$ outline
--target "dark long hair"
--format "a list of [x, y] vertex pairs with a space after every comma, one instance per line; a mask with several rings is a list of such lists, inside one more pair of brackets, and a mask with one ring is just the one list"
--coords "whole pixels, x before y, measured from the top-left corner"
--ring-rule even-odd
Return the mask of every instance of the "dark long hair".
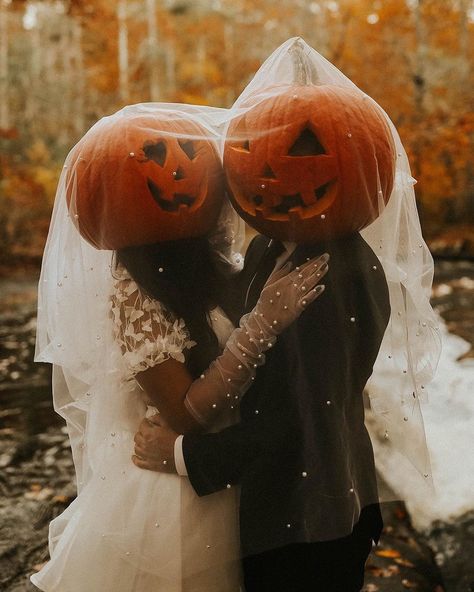
[[140, 246], [125, 247], [116, 251], [116, 261], [124, 266], [144, 292], [161, 303], [178, 318], [182, 318], [191, 337], [198, 344], [188, 351], [186, 363], [194, 379], [217, 357], [219, 351], [217, 338], [210, 325], [209, 313], [216, 305], [225, 306], [226, 281], [225, 276], [206, 237], [200, 237]]

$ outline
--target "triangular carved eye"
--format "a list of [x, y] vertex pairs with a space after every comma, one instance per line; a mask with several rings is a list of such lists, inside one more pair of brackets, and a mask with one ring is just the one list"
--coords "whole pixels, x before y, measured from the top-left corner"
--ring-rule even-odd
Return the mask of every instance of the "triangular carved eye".
[[326, 151], [314, 133], [307, 127], [299, 134], [299, 136], [291, 147], [288, 153], [289, 156], [313, 156], [326, 154]]
[[178, 140], [178, 142], [181, 148], [185, 153], [190, 160], [192, 161], [196, 156], [196, 152], [194, 144], [192, 140]]
[[160, 166], [163, 167], [165, 163], [166, 159], [166, 155], [167, 151], [165, 143], [162, 141], [156, 142], [158, 143], [146, 142], [143, 146], [143, 151], [147, 159], [153, 161]]
[[276, 176], [274, 172], [268, 163], [267, 163], [262, 173], [262, 177], [265, 178], [270, 179], [274, 179], [277, 177]]

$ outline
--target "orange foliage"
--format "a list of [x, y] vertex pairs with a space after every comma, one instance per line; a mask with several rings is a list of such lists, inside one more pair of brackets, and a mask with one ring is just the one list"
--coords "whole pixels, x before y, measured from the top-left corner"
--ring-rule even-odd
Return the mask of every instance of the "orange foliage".
[[[382, 105], [396, 125], [409, 154], [425, 231], [436, 232], [446, 223], [474, 220], [474, 182], [473, 47], [473, 24], [466, 4], [457, 0], [424, 0], [415, 4], [402, 0], [340, 0], [332, 2], [295, 2], [291, 0], [222, 0], [218, 3], [205, 0], [156, 1], [155, 15], [148, 14], [146, 0], [123, 0], [128, 57], [121, 65], [126, 67], [126, 93], [120, 91], [118, 0], [64, 0], [64, 11], [58, 11], [58, 2], [41, 1], [43, 16], [33, 28], [25, 30], [21, 19], [29, 3], [13, 0], [5, 10], [11, 11], [9, 47], [10, 72], [23, 72], [10, 78], [10, 113], [17, 112], [0, 135], [1, 158], [0, 163], [0, 222], [5, 229], [0, 240], [15, 249], [27, 244], [36, 224], [44, 234], [54, 193], [58, 169], [65, 152], [96, 119], [129, 103], [149, 101], [154, 80], [160, 100], [229, 106], [261, 62], [276, 46], [290, 36], [301, 35]], [[150, 24], [156, 27], [156, 47], [150, 47]], [[41, 50], [36, 56], [28, 54], [36, 39]], [[40, 76], [31, 69], [38, 61], [44, 60]], [[71, 63], [63, 53], [73, 48], [75, 52]]]

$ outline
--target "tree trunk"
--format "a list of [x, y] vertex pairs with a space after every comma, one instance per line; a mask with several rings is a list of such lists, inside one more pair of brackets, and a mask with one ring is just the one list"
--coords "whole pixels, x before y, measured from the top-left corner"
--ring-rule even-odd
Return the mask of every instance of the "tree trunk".
[[[416, 0], [413, 9], [415, 36], [416, 45], [414, 71], [412, 77], [414, 96], [414, 121], [419, 123], [414, 146], [413, 163], [413, 172], [416, 179], [420, 178], [421, 172], [421, 168], [422, 156], [425, 144], [425, 104], [426, 80], [425, 63], [426, 65], [426, 36], [425, 25], [423, 18], [422, 6], [424, 0]], [[424, 221], [423, 196], [419, 184], [416, 191], [417, 202], [420, 220], [422, 225]]]
[[129, 101], [129, 62], [128, 39], [127, 8], [127, 0], [119, 0], [117, 7], [118, 33], [118, 55], [119, 77], [119, 94], [120, 100], [123, 104], [127, 104]]
[[159, 79], [159, 70], [157, 61], [158, 51], [158, 41], [156, 19], [156, 0], [146, 0], [148, 29], [148, 47], [149, 69], [149, 83], [150, 101], [158, 101], [160, 96]]
[[84, 132], [85, 124], [85, 113], [84, 115], [85, 95], [86, 86], [85, 84], [84, 67], [82, 45], [82, 26], [80, 21], [75, 20], [73, 23], [73, 56], [77, 80], [76, 89], [76, 94], [74, 98], [74, 125], [76, 134], [80, 135]]
[[[460, 108], [468, 112], [473, 110], [472, 75], [472, 69], [470, 56], [469, 15], [472, 5], [470, 0], [460, 0], [459, 40], [460, 48], [461, 65], [459, 73], [459, 81], [460, 87], [463, 91], [460, 97]], [[468, 160], [466, 164], [465, 179], [465, 184], [463, 195], [459, 195], [460, 207], [460, 216], [470, 223], [474, 223], [474, 167], [472, 161]], [[474, 140], [471, 133], [469, 140], [470, 143], [468, 149], [472, 154]]]
[[234, 24], [230, 19], [225, 21], [224, 26], [225, 69], [226, 75], [225, 83], [227, 88], [226, 93], [226, 107], [230, 107], [235, 99], [234, 91], [235, 93], [234, 72], [235, 68], [234, 57]]
[[169, 99], [173, 101], [176, 90], [176, 70], [175, 72], [176, 64], [175, 65], [176, 58], [176, 54], [174, 46], [169, 41], [166, 48], [165, 60], [166, 59], [165, 65], [166, 67], [166, 77], [167, 91]]
[[73, 63], [71, 59], [71, 28], [69, 20], [64, 16], [59, 19], [60, 42], [58, 44], [58, 50], [60, 54], [60, 62], [58, 59], [58, 72], [62, 94], [59, 105], [60, 117], [60, 122], [58, 137], [61, 145], [66, 146], [70, 140], [71, 122], [73, 115], [73, 102], [72, 97], [74, 90], [74, 83], [75, 73]]
[[8, 129], [10, 126], [9, 104], [8, 95], [8, 11], [8, 6], [5, 0], [0, 0], [0, 129]]
[[206, 88], [206, 71], [207, 49], [206, 37], [203, 35], [201, 35], [198, 40], [197, 47], [197, 66], [198, 82], [201, 86], [201, 90], [204, 95]]
[[29, 91], [26, 95], [25, 106], [25, 119], [30, 125], [37, 120], [38, 114], [38, 99], [41, 94], [42, 83], [41, 80], [41, 71], [43, 56], [43, 51], [41, 41], [41, 28], [39, 23], [36, 24], [29, 33], [30, 45], [30, 57], [29, 61], [30, 81], [30, 87]]

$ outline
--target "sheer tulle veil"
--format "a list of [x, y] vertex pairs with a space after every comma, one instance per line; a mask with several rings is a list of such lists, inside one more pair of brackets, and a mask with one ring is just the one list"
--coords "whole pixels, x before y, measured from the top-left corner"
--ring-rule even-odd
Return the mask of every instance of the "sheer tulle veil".
[[[83, 492], [84, 507], [90, 502], [98, 534], [96, 553], [101, 554], [101, 541], [107, 540], [117, 551], [117, 561], [135, 565], [137, 571], [163, 575], [165, 581], [177, 558], [170, 556], [173, 545], [163, 547], [163, 540], [175, 541], [177, 514], [160, 524], [160, 529], [147, 529], [155, 518], [139, 514], [119, 515], [113, 525], [105, 523], [90, 495], [103, 496], [112, 503], [129, 481], [109, 463], [111, 447], [118, 446], [117, 435], [134, 423], [138, 425], [146, 410], [145, 405], [137, 402], [138, 393], [128, 394], [121, 380], [123, 368], [120, 349], [114, 339], [110, 298], [114, 284], [113, 250], [95, 248], [79, 234], [75, 200], [81, 165], [83, 138], [67, 157], [59, 181], [39, 282], [36, 361], [53, 363], [53, 393], [55, 410], [67, 421], [76, 470], [78, 492]], [[383, 471], [390, 458], [397, 457], [405, 464], [407, 477], [423, 482], [429, 491], [432, 485], [431, 472], [422, 416], [422, 403], [426, 396], [426, 387], [433, 376], [440, 352], [440, 337], [435, 316], [429, 302], [433, 273], [433, 260], [423, 239], [415, 202], [414, 187], [407, 156], [395, 127], [383, 110], [377, 106], [390, 129], [396, 154], [393, 190], [388, 200], [379, 200], [378, 218], [360, 232], [378, 258], [386, 277], [390, 294], [391, 316], [367, 391], [367, 419], [375, 451], [376, 465]], [[85, 138], [91, 138], [115, 122], [142, 121], [145, 129], [153, 119], [190, 120], [199, 126], [199, 135], [161, 131], [178, 139], [211, 142], [222, 157], [232, 123], [266, 100], [296, 82], [307, 85], [329, 85], [349, 89], [371, 104], [376, 104], [334, 66], [298, 37], [282, 44], [264, 63], [246, 87], [231, 109], [155, 103], [129, 106], [101, 120], [88, 131]], [[245, 226], [226, 201], [213, 233], [213, 245], [218, 255], [239, 269]], [[53, 522], [50, 532], [50, 550], [65, 544], [63, 534], [71, 530], [83, 507], [76, 503]], [[140, 152], [140, 148], [125, 134], [123, 138], [123, 167]], [[206, 568], [220, 563], [219, 553], [209, 546]], [[189, 562], [188, 575], [204, 567]], [[133, 508], [147, 507], [147, 500], [139, 498]], [[117, 581], [117, 590], [131, 590], [127, 583]], [[187, 524], [187, 537], [195, 536], [193, 524]], [[151, 483], [151, 472], [144, 472], [143, 479]], [[225, 528], [215, 536], [225, 539]], [[118, 162], [116, 174], [121, 175], [121, 166]], [[84, 548], [93, 543], [84, 541]]]
[[[415, 180], [411, 175], [408, 158], [397, 130], [387, 114], [366, 94], [333, 65], [300, 38], [292, 38], [279, 47], [264, 63], [243, 91], [231, 109], [230, 121], [243, 117], [261, 103], [295, 85], [328, 85], [350, 90], [378, 108], [389, 127], [395, 149], [395, 171], [393, 188], [388, 200], [378, 199], [379, 210], [377, 219], [362, 230], [361, 235], [378, 257], [387, 279], [390, 294], [391, 316], [373, 372], [366, 389], [368, 397], [367, 423], [370, 427], [377, 465], [382, 473], [394, 458], [404, 466], [407, 482], [425, 487], [427, 493], [433, 490], [429, 454], [427, 448], [422, 413], [422, 403], [427, 400], [427, 386], [434, 374], [440, 354], [441, 342], [437, 319], [429, 302], [433, 276], [433, 259], [423, 238], [414, 193]], [[368, 154], [360, 154], [360, 163], [368, 158]], [[351, 131], [349, 122], [347, 132]]]

